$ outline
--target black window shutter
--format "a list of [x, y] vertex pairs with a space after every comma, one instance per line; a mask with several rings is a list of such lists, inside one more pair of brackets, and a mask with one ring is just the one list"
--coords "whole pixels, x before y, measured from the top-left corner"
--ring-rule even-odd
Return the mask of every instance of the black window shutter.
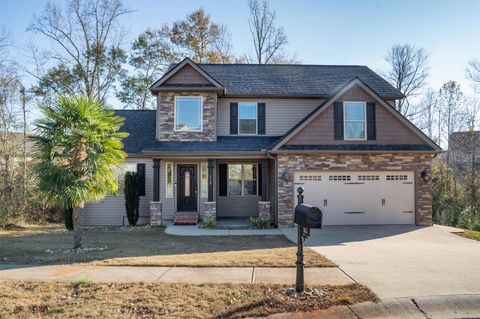
[[230, 103], [230, 134], [238, 134], [238, 104], [239, 103], [234, 102]]
[[227, 196], [228, 173], [228, 169], [227, 164], [219, 164], [219, 196]]
[[376, 138], [376, 120], [375, 103], [373, 102], [367, 102], [366, 106], [367, 120], [367, 140], [375, 140]]
[[258, 103], [257, 106], [257, 112], [258, 130], [258, 134], [261, 135], [265, 135], [266, 133], [266, 113], [265, 109], [266, 105], [265, 103]]
[[335, 140], [343, 140], [344, 138], [344, 132], [343, 111], [343, 102], [335, 102], [334, 105], [334, 136]]
[[146, 165], [143, 163], [137, 163], [137, 172], [139, 179], [138, 190], [139, 196], [145, 196], [145, 169]]
[[258, 165], [257, 180], [258, 178], [258, 196], [262, 196], [262, 166], [260, 162]]

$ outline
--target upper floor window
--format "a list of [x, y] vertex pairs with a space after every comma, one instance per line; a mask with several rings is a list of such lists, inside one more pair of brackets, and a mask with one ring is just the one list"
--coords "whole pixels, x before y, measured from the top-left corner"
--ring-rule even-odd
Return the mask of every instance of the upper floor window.
[[238, 122], [239, 134], [257, 134], [257, 103], [251, 102], [241, 102], [238, 106]]
[[345, 140], [366, 140], [367, 125], [366, 124], [366, 102], [344, 102], [344, 132]]
[[175, 97], [175, 131], [183, 131], [198, 132], [202, 131], [202, 118], [203, 106], [202, 97]]

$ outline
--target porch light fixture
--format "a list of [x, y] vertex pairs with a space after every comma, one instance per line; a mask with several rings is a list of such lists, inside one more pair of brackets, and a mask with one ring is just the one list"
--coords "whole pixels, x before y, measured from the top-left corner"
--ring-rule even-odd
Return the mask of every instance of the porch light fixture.
[[289, 182], [290, 180], [289, 171], [288, 167], [282, 174], [283, 179], [285, 182]]
[[431, 180], [431, 176], [428, 173], [426, 168], [421, 171], [421, 177], [425, 183], [427, 183]]

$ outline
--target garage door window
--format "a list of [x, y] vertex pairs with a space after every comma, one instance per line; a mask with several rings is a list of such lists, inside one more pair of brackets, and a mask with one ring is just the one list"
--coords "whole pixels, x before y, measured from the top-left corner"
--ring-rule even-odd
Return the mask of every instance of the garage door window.
[[344, 135], [346, 140], [366, 140], [366, 102], [344, 102]]

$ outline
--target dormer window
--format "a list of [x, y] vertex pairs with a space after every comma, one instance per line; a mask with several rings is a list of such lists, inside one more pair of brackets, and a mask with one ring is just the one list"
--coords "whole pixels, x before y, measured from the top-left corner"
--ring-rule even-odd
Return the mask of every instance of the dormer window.
[[367, 136], [366, 103], [364, 102], [344, 102], [344, 132], [345, 140], [367, 140]]
[[175, 97], [175, 131], [196, 132], [202, 132], [203, 105], [202, 97]]
[[239, 134], [257, 134], [257, 103], [251, 102], [241, 102], [238, 106], [238, 124]]

